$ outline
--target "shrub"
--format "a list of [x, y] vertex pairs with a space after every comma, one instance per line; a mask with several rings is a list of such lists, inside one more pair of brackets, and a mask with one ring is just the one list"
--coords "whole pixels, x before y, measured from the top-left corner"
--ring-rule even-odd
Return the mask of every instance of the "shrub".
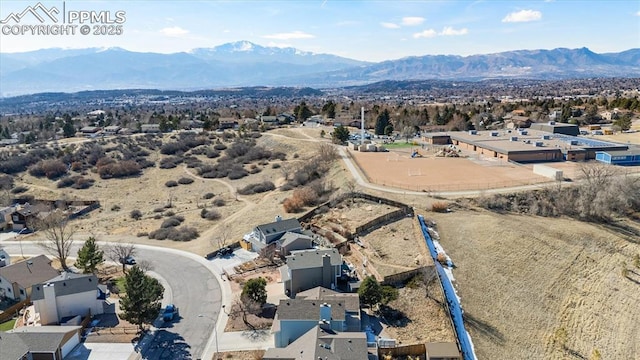
[[284, 210], [288, 213], [295, 213], [299, 212], [303, 209], [304, 205], [302, 201], [298, 198], [296, 197], [292, 197], [284, 200], [283, 203]]
[[162, 222], [161, 227], [162, 228], [176, 227], [180, 225], [184, 220], [185, 219], [181, 219], [175, 216], [171, 216], [173, 217], [168, 218]]
[[121, 207], [120, 206], [116, 204], [117, 205], [113, 205], [111, 208], [111, 211], [117, 211], [121, 210]]
[[207, 193], [203, 195], [203, 198], [206, 199], [210, 199], [216, 196], [215, 195], [214, 193]]
[[130, 212], [130, 217], [135, 220], [139, 220], [141, 219], [143, 214], [142, 213], [140, 210], [136, 209], [135, 209]]
[[270, 181], [265, 181], [261, 183], [250, 184], [238, 190], [238, 193], [242, 195], [250, 195], [258, 193], [261, 193], [273, 190], [275, 189], [275, 185]]
[[171, 217], [175, 215], [175, 212], [171, 210], [168, 211], [163, 214], [166, 217]]
[[432, 211], [435, 212], [443, 213], [448, 211], [448, 204], [445, 202], [434, 202], [432, 205]]
[[227, 149], [227, 146], [225, 144], [221, 143], [215, 143], [213, 147], [214, 150], [221, 151]]
[[280, 163], [273, 163], [271, 167], [273, 168], [271, 169], [278, 169], [282, 166], [281, 165]]
[[164, 208], [162, 207], [158, 208], [155, 208], [153, 211], [153, 212], [158, 213], [164, 212]]
[[177, 167], [177, 166], [184, 161], [181, 157], [173, 156], [169, 156], [171, 157], [166, 157], [162, 159], [161, 160], [159, 166], [162, 169], [169, 169]]
[[226, 203], [224, 199], [220, 198], [217, 198], [212, 201], [213, 205], [219, 207], [225, 206]]
[[163, 228], [153, 231], [148, 235], [150, 239], [163, 240], [168, 239], [176, 241], [189, 241], [194, 239], [198, 237], [199, 235], [196, 229], [186, 226], [178, 228], [173, 227], [169, 228]]
[[184, 184], [182, 185], [190, 184], [194, 182], [194, 179], [187, 177], [183, 177], [178, 180], [179, 185], [180, 184]]
[[90, 178], [85, 178], [81, 176], [75, 176], [71, 178], [75, 181], [74, 182], [71, 186], [72, 188], [77, 189], [86, 189], [90, 187], [94, 184], [95, 180]]
[[135, 235], [138, 237], [144, 237], [149, 235], [149, 233], [147, 232], [140, 232]]
[[29, 190], [29, 188], [25, 186], [19, 185], [21, 186], [17, 186], [12, 189], [11, 188], [11, 193], [14, 194], [18, 194], [23, 193]]
[[156, 220], [162, 219], [162, 215], [161, 214], [157, 214], [152, 217]]
[[35, 177], [40, 177], [45, 176], [49, 179], [54, 179], [58, 178], [67, 173], [67, 166], [61, 161], [57, 159], [51, 160], [42, 160], [30, 168], [29, 171], [30, 174]]
[[221, 214], [215, 210], [202, 209], [201, 214], [200, 214], [203, 219], [212, 220], [217, 220], [221, 218]]
[[107, 165], [98, 166], [98, 173], [102, 179], [117, 178], [139, 175], [141, 172], [140, 166], [134, 161], [130, 160], [126, 160], [105, 164]]
[[216, 158], [220, 157], [220, 153], [218, 150], [214, 149], [208, 149], [206, 152], [206, 157], [209, 158]]
[[170, 181], [165, 182], [165, 186], [168, 187], [174, 187], [178, 186], [178, 183], [177, 182], [173, 180], [168, 180]]
[[319, 198], [318, 194], [313, 188], [309, 187], [305, 187], [296, 190], [292, 193], [294, 198], [299, 198], [302, 203], [306, 206], [311, 205], [315, 205]]
[[57, 188], [64, 188], [69, 187], [75, 183], [75, 181], [70, 177], [65, 177], [61, 179], [60, 179], [57, 184], [56, 183]]
[[242, 178], [248, 175], [248, 173], [245, 169], [241, 168], [237, 169], [233, 169], [232, 172], [231, 170], [227, 176], [230, 180], [233, 180]]

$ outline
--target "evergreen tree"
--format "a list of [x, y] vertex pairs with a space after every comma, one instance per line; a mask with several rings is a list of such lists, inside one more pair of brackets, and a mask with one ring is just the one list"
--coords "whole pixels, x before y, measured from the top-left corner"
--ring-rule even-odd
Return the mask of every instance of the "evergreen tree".
[[247, 299], [261, 305], [265, 304], [267, 300], [266, 281], [263, 277], [259, 277], [257, 278], [249, 279], [244, 285], [241, 295], [241, 299]]
[[73, 124], [73, 120], [69, 114], [64, 114], [63, 119], [64, 117], [64, 123], [62, 128], [64, 137], [68, 138], [69, 137], [73, 137], [75, 134], [75, 128]]
[[302, 122], [313, 115], [313, 113], [309, 108], [303, 100], [294, 110], [295, 115], [298, 120], [298, 121]]
[[335, 118], [335, 112], [336, 104], [331, 100], [330, 100], [322, 106], [322, 113], [329, 118]]
[[332, 139], [334, 143], [338, 143], [340, 144], [346, 142], [349, 138], [349, 130], [345, 127], [341, 125], [337, 127], [336, 127], [332, 133]]
[[375, 134], [377, 135], [381, 135], [385, 134], [385, 130], [390, 124], [390, 116], [389, 112], [386, 108], [382, 113], [379, 114], [376, 120], [375, 127]]
[[374, 306], [381, 302], [382, 298], [382, 290], [381, 286], [373, 276], [369, 276], [364, 279], [358, 290], [358, 293], [361, 303], [370, 306]]
[[78, 252], [78, 257], [75, 264], [77, 267], [82, 269], [85, 274], [90, 273], [95, 273], [97, 266], [104, 262], [104, 252], [101, 250], [99, 248], [94, 237], [89, 237], [85, 242], [81, 249]]
[[125, 290], [126, 294], [120, 299], [120, 307], [123, 311], [120, 316], [131, 323], [137, 325], [142, 332], [144, 324], [150, 324], [156, 319], [160, 312], [164, 289], [158, 280], [147, 275], [137, 266], [133, 266], [125, 276]]

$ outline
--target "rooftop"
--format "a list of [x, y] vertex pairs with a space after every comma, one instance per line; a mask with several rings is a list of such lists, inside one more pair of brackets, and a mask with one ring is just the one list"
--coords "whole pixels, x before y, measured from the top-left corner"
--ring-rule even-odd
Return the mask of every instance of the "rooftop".
[[0, 277], [1, 277], [12, 283], [16, 283], [21, 287], [27, 289], [31, 288], [35, 284], [47, 281], [59, 275], [59, 272], [50, 265], [51, 261], [44, 254], [39, 256], [35, 257], [12, 264], [8, 266], [0, 268]]
[[290, 255], [286, 257], [286, 265], [293, 270], [298, 269], [317, 268], [323, 266], [323, 258], [325, 255], [330, 257], [330, 262], [331, 266], [338, 266], [342, 264], [342, 257], [336, 248], [323, 250], [317, 249], [300, 250], [292, 251]]
[[361, 332], [352, 332], [344, 333], [323, 329], [319, 326], [315, 326], [299, 338], [285, 348], [272, 348], [268, 349], [263, 358], [267, 360], [276, 359], [303, 360], [314, 360], [318, 359], [329, 360], [359, 360], [367, 358], [367, 353], [366, 334]]
[[[281, 299], [277, 311], [279, 320], [329, 320], [340, 321], [345, 320], [346, 303], [345, 303], [344, 299], [335, 298], [330, 300], [302, 299], [295, 298], [297, 299]], [[320, 319], [320, 309], [322, 305], [330, 306], [331, 312], [331, 319]]]
[[301, 225], [299, 221], [295, 218], [287, 219], [261, 225], [258, 225], [256, 228], [260, 231], [266, 235], [277, 233], [281, 233], [292, 230], [301, 229]]
[[[626, 145], [613, 143], [594, 139], [560, 134], [553, 134], [544, 131], [528, 129], [523, 129], [519, 130], [512, 130], [465, 132], [451, 132], [450, 135], [452, 139], [475, 145], [487, 149], [503, 153], [534, 151], [564, 151], [574, 149], [596, 150], [605, 149], [610, 149], [614, 150], [627, 149]], [[534, 146], [536, 143], [542, 146]]]
[[65, 273], [62, 274], [45, 282], [40, 283], [33, 285], [31, 297], [32, 301], [44, 299], [44, 290], [43, 285], [48, 284], [53, 284], [55, 289], [56, 296], [62, 296], [90, 291], [97, 291], [98, 281], [96, 275], [88, 275]]

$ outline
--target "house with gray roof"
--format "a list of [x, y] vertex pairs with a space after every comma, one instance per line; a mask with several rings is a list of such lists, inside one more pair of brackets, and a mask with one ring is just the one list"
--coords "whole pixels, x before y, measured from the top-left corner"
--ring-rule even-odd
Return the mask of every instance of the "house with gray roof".
[[307, 235], [291, 232], [287, 232], [277, 241], [277, 251], [281, 257], [284, 257], [291, 254], [292, 251], [310, 249], [313, 247], [313, 239]]
[[9, 265], [11, 264], [10, 255], [2, 248], [0, 248], [0, 267], [4, 267]]
[[323, 324], [317, 324], [294, 341], [282, 348], [269, 348], [263, 356], [262, 360], [314, 360], [318, 359], [327, 360], [361, 360], [369, 357], [366, 339], [366, 334], [362, 332], [352, 332], [348, 333], [335, 331]]
[[258, 252], [267, 246], [283, 237], [284, 234], [288, 232], [298, 233], [302, 233], [302, 227], [299, 221], [295, 218], [285, 219], [283, 220], [278, 216], [274, 222], [269, 223], [256, 226], [251, 233], [247, 234], [243, 237], [243, 240], [251, 244], [251, 250]]
[[0, 359], [5, 360], [31, 360], [36, 359], [57, 360], [61, 360], [71, 352], [80, 342], [80, 332], [82, 328], [79, 326], [38, 326], [36, 327], [21, 327], [5, 332], [0, 332]]
[[357, 332], [361, 330], [359, 296], [355, 293], [339, 293], [322, 287], [318, 287], [300, 294], [294, 299], [286, 299], [280, 300], [277, 313], [273, 323], [271, 331], [274, 335], [274, 347], [279, 348], [286, 347], [315, 326], [321, 324], [332, 331], [349, 332]]
[[96, 315], [104, 313], [103, 303], [97, 277], [92, 274], [88, 275], [64, 273], [47, 281], [33, 285], [31, 293], [31, 299], [34, 305], [36, 313], [40, 315], [40, 323], [44, 325], [64, 323], [72, 319], [76, 321], [89, 314]]
[[32, 285], [43, 282], [58, 276], [59, 272], [51, 266], [51, 260], [44, 255], [42, 255], [25, 260], [0, 268], [0, 297], [6, 297], [18, 301], [25, 300], [31, 293]]
[[286, 257], [286, 264], [279, 268], [280, 272], [285, 294], [292, 298], [296, 297], [296, 293], [320, 286], [327, 288], [334, 289], [341, 274], [342, 257], [336, 248], [331, 249], [313, 249], [292, 251], [290, 255]]

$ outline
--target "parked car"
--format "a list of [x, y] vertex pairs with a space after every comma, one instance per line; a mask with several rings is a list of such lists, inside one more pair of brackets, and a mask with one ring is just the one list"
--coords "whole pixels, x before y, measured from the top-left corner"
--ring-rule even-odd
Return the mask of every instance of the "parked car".
[[163, 321], [168, 322], [173, 321], [179, 314], [179, 310], [175, 305], [171, 304], [170, 304], [165, 307], [165, 308], [162, 315], [163, 319]]
[[233, 253], [233, 249], [229, 247], [222, 247], [218, 252], [219, 255], [221, 256], [225, 256], [229, 255]]
[[136, 262], [135, 258], [131, 256], [128, 256], [124, 258], [119, 259], [122, 264], [131, 265], [135, 265], [136, 263]]

